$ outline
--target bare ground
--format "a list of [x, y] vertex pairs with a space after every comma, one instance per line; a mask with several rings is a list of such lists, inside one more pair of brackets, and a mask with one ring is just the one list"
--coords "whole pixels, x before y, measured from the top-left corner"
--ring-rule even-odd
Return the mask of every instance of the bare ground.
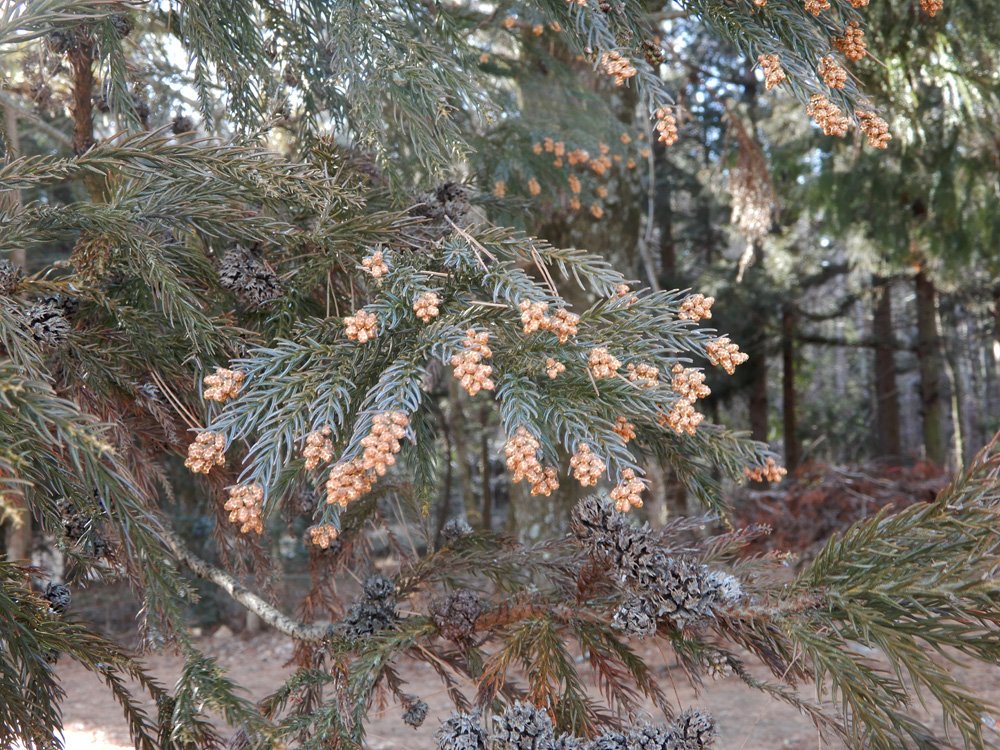
[[[719, 750], [800, 750], [842, 747], [821, 742], [810, 722], [793, 709], [746, 687], [738, 679], [730, 678], [712, 683], [699, 696], [655, 646], [645, 654], [677, 706], [700, 706], [716, 716], [720, 730]], [[67, 750], [123, 750], [131, 747], [122, 713], [97, 678], [72, 662], [60, 662], [57, 671], [67, 694], [64, 706]], [[371, 713], [367, 746], [375, 750], [429, 750], [434, 747], [433, 734], [452, 708], [435, 675], [429, 675], [426, 667], [417, 663], [403, 663], [400, 671], [410, 684], [408, 689], [431, 705], [424, 727], [414, 731], [399, 720], [403, 709], [393, 703]], [[293, 651], [289, 639], [273, 634], [264, 634], [251, 638], [205, 639], [202, 645], [206, 652], [215, 656], [238, 684], [244, 685], [253, 700], [272, 692], [292, 670], [287, 665]], [[968, 669], [955, 669], [964, 687], [988, 701], [1000, 702], [1000, 669], [995, 665], [979, 665]], [[148, 668], [165, 684], [171, 685], [179, 676], [180, 662], [174, 655], [154, 654], [145, 659]], [[914, 712], [940, 727], [940, 719], [918, 706]], [[663, 720], [651, 710], [650, 720]]]

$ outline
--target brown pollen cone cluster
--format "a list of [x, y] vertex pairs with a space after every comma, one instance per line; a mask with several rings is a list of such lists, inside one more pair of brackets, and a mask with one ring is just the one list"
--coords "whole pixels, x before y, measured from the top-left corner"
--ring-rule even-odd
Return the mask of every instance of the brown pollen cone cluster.
[[590, 350], [588, 357], [588, 366], [591, 372], [596, 379], [610, 378], [615, 376], [621, 366], [621, 362], [608, 352], [607, 348], [599, 347]]
[[571, 457], [570, 464], [574, 478], [578, 480], [582, 486], [595, 486], [607, 468], [605, 463], [592, 451], [589, 445], [581, 443], [575, 454]]
[[658, 134], [658, 141], [663, 143], [668, 146], [673, 145], [678, 139], [678, 129], [676, 117], [670, 110], [664, 107], [660, 107], [655, 112], [656, 123], [655, 128]]
[[393, 411], [375, 415], [370, 432], [361, 441], [363, 451], [361, 455], [349, 460], [339, 462], [333, 466], [326, 483], [327, 503], [346, 507], [372, 490], [379, 476], [383, 476], [389, 467], [395, 463], [395, 457], [401, 449], [401, 441], [405, 436], [409, 423], [409, 417], [402, 411]]
[[659, 421], [662, 426], [669, 427], [679, 433], [694, 434], [697, 427], [705, 417], [694, 409], [694, 404], [698, 399], [707, 397], [711, 392], [708, 386], [704, 385], [705, 376], [703, 372], [677, 364], [672, 369], [671, 388], [679, 397], [672, 407], [670, 411], [660, 417]]
[[678, 318], [684, 320], [698, 321], [712, 318], [711, 308], [715, 301], [715, 297], [707, 297], [701, 294], [693, 294], [684, 299], [679, 309]]
[[643, 503], [641, 496], [645, 488], [644, 480], [638, 479], [633, 469], [625, 469], [622, 473], [620, 483], [611, 491], [610, 496], [615, 505], [616, 510], [620, 512], [627, 512], [634, 508], [642, 507]]
[[216, 432], [206, 431], [198, 434], [194, 441], [189, 447], [184, 466], [195, 473], [208, 474], [214, 466], [221, 466], [225, 464], [224, 454], [226, 445], [224, 434]]
[[748, 355], [740, 351], [738, 345], [725, 336], [709, 341], [706, 347], [706, 354], [712, 365], [721, 366], [727, 374], [731, 375], [735, 372], [735, 368], [749, 359]]
[[389, 273], [389, 268], [385, 260], [381, 250], [376, 250], [372, 255], [367, 257], [362, 260], [362, 265], [365, 271], [371, 275], [377, 281], [381, 281], [382, 277]]
[[777, 464], [773, 458], [768, 458], [764, 467], [744, 468], [744, 473], [748, 479], [758, 482], [768, 481], [771, 482], [779, 482], [783, 477], [787, 475], [787, 469]]
[[426, 292], [417, 297], [413, 305], [413, 309], [418, 318], [424, 322], [428, 322], [439, 315], [439, 311], [440, 299], [436, 293], [432, 292]]
[[765, 87], [768, 92], [788, 79], [781, 65], [779, 56], [776, 54], [761, 54], [758, 58], [758, 62], [764, 74], [765, 80]]
[[310, 527], [307, 531], [310, 543], [322, 549], [328, 549], [338, 538], [339, 532], [335, 526], [331, 524], [320, 524]]
[[508, 469], [511, 473], [511, 481], [515, 483], [524, 480], [530, 482], [530, 495], [541, 495], [548, 496], [559, 487], [556, 469], [549, 467], [543, 467], [538, 458], [540, 442], [523, 427], [519, 427], [507, 441], [504, 448], [505, 458]]
[[263, 489], [256, 483], [245, 485], [238, 485], [229, 489], [229, 498], [224, 505], [224, 509], [229, 511], [229, 521], [240, 525], [240, 532], [245, 534], [252, 531], [259, 535], [263, 533], [262, 506], [264, 494]]
[[376, 338], [378, 321], [377, 317], [374, 313], [363, 310], [359, 310], [352, 316], [344, 317], [345, 333], [349, 339], [357, 341], [360, 343], [365, 343]]
[[864, 38], [865, 34], [857, 21], [851, 21], [847, 26], [842, 37], [834, 38], [832, 43], [835, 49], [842, 53], [847, 59], [856, 62], [862, 60], [867, 54], [867, 46]]
[[313, 431], [307, 435], [303, 451], [303, 455], [306, 460], [305, 467], [308, 471], [322, 464], [331, 461], [333, 457], [333, 444], [329, 437], [331, 430], [327, 425], [319, 430]]
[[220, 403], [237, 397], [245, 376], [243, 372], [217, 367], [215, 373], [205, 377], [203, 381], [206, 388], [203, 395], [206, 400], [215, 401]]
[[840, 109], [825, 97], [819, 94], [813, 94], [807, 107], [807, 113], [821, 128], [825, 135], [842, 137], [847, 134], [850, 122]]
[[495, 385], [491, 378], [493, 368], [482, 361], [492, 357], [492, 350], [488, 347], [489, 333], [485, 331], [478, 333], [473, 329], [469, 329], [463, 342], [464, 349], [451, 357], [450, 362], [454, 376], [459, 380], [460, 384], [471, 396], [475, 396], [482, 390], [493, 390]]
[[601, 68], [605, 73], [613, 78], [616, 86], [623, 86], [628, 80], [636, 75], [638, 71], [629, 61], [616, 51], [610, 51], [602, 54], [600, 64]]

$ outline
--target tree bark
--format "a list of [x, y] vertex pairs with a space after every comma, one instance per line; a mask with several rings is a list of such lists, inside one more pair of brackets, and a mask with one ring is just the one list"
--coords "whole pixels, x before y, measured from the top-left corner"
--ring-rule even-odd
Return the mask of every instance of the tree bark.
[[915, 277], [917, 320], [917, 351], [920, 375], [920, 394], [924, 449], [926, 458], [935, 464], [944, 465], [947, 458], [943, 427], [944, 405], [941, 390], [941, 374], [944, 366], [943, 361], [937, 312], [937, 296], [935, 286], [922, 267]]
[[769, 417], [767, 381], [768, 375], [768, 367], [763, 340], [755, 351], [751, 353], [747, 365], [750, 369], [751, 385], [749, 400], [749, 416], [751, 436], [755, 441], [768, 442]]
[[481, 520], [482, 530], [489, 533], [492, 529], [493, 504], [494, 505], [491, 483], [491, 462], [489, 440], [490, 435], [489, 424], [490, 408], [484, 404], [481, 408], [480, 415], [481, 427], [480, 456], [482, 489]]
[[875, 304], [873, 318], [874, 358], [874, 385], [876, 408], [877, 451], [880, 457], [899, 457], [901, 452], [899, 397], [896, 374], [894, 331], [890, 280], [874, 276]]
[[794, 472], [800, 462], [800, 445], [797, 432], [797, 413], [795, 375], [795, 339], [796, 317], [793, 305], [785, 304], [782, 313], [782, 392], [783, 398], [782, 409], [784, 440], [785, 466], [789, 472]]

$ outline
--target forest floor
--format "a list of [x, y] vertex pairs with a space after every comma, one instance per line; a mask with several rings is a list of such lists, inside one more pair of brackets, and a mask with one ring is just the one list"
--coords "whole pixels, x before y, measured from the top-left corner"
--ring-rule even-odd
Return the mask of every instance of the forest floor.
[[[672, 661], [653, 644], [643, 653], [676, 705], [701, 707], [712, 713], [720, 724], [719, 750], [803, 750], [840, 748], [840, 744], [822, 743], [811, 723], [785, 704], [769, 699], [732, 677], [708, 684], [700, 695], [686, 683], [680, 670], [671, 668]], [[64, 712], [67, 750], [124, 750], [131, 747], [122, 713], [97, 677], [66, 659], [56, 669], [66, 693]], [[287, 638], [269, 632], [245, 639], [238, 636], [204, 639], [202, 646], [206, 652], [217, 657], [232, 679], [246, 688], [251, 699], [259, 699], [276, 688], [291, 671], [292, 644]], [[399, 672], [410, 682], [410, 690], [431, 705], [428, 717], [421, 729], [413, 730], [400, 721], [402, 709], [392, 702], [383, 710], [374, 709], [370, 718], [367, 747], [377, 750], [432, 750], [434, 733], [453, 708], [434, 677], [428, 678], [426, 666], [416, 663], [403, 663]], [[966, 689], [989, 702], [1000, 702], [1000, 666], [978, 665], [974, 668], [956, 668], [952, 671]], [[170, 685], [179, 677], [180, 661], [169, 654], [152, 654], [143, 661], [163, 683]], [[912, 712], [940, 730], [941, 720], [917, 703]], [[652, 721], [658, 718], [650, 706]]]

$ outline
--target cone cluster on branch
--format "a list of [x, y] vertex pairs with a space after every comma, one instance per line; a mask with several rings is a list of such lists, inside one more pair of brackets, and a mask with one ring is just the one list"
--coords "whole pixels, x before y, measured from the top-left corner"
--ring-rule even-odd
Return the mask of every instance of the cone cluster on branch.
[[469, 329], [463, 342], [463, 349], [451, 357], [450, 361], [454, 375], [470, 396], [475, 396], [482, 390], [492, 391], [496, 386], [491, 378], [493, 368], [482, 361], [492, 357], [492, 351], [488, 345], [489, 335], [487, 331], [477, 332], [473, 329]]
[[262, 260], [245, 248], [238, 247], [228, 251], [221, 260], [218, 271], [220, 283], [223, 287], [237, 294], [242, 300], [255, 307], [263, 306], [281, 297], [283, 293], [282, 285], [275, 272]]
[[588, 357], [588, 366], [595, 379], [601, 379], [614, 377], [621, 366], [621, 362], [615, 357], [604, 347], [599, 347], [590, 350]]
[[835, 49], [842, 53], [847, 59], [856, 62], [862, 60], [867, 54], [867, 48], [865, 40], [865, 34], [857, 21], [850, 21], [845, 29], [842, 37], [834, 38], [832, 42]]
[[710, 715], [695, 709], [686, 709], [669, 724], [657, 726], [644, 723], [628, 727], [623, 731], [608, 731], [589, 741], [566, 733], [557, 735], [550, 714], [528, 702], [517, 701], [508, 706], [502, 714], [495, 716], [493, 730], [488, 732], [482, 727], [480, 713], [453, 713], [443, 724], [436, 736], [437, 750], [708, 750], [716, 741], [715, 721]]
[[559, 487], [558, 474], [554, 467], [544, 467], [539, 460], [538, 455], [540, 448], [540, 442], [523, 427], [519, 427], [506, 443], [504, 449], [506, 463], [513, 483], [525, 480], [530, 484], [530, 494], [548, 496]]
[[433, 292], [426, 292], [417, 297], [413, 304], [413, 309], [418, 318], [425, 323], [438, 316], [440, 312], [439, 307], [441, 301], [438, 295]]
[[378, 333], [378, 319], [375, 313], [363, 310], [358, 310], [353, 316], [346, 316], [343, 321], [345, 326], [345, 335], [350, 339], [363, 344], [375, 339]]
[[655, 366], [644, 363], [635, 364], [631, 363], [627, 366], [628, 380], [641, 388], [655, 388], [659, 383], [659, 369]]
[[616, 51], [610, 51], [602, 54], [600, 61], [600, 66], [604, 73], [612, 77], [616, 86], [623, 86], [628, 80], [636, 75], [638, 71], [629, 60]]
[[381, 575], [373, 575], [366, 579], [362, 588], [362, 594], [349, 608], [340, 626], [348, 639], [355, 640], [368, 637], [394, 626], [398, 619], [398, 614], [394, 605], [395, 587], [391, 580]]
[[824, 135], [842, 137], [847, 134], [850, 123], [849, 119], [843, 114], [842, 110], [821, 94], [813, 94], [807, 107], [807, 113], [821, 128]]
[[307, 530], [309, 543], [324, 550], [328, 549], [335, 543], [339, 536], [339, 532], [335, 525], [329, 524], [321, 524], [312, 526]]
[[678, 130], [677, 119], [671, 110], [664, 107], [660, 107], [655, 112], [655, 116], [656, 122], [655, 129], [658, 134], [658, 141], [663, 143], [667, 146], [673, 145], [678, 139]]
[[708, 342], [706, 346], [706, 356], [712, 365], [721, 366], [726, 373], [731, 375], [735, 372], [735, 368], [749, 359], [748, 355], [739, 350], [739, 346], [727, 337], [723, 336]]
[[[709, 569], [696, 561], [669, 555], [662, 549], [654, 533], [647, 525], [640, 527], [629, 524], [624, 515], [616, 510], [608, 500], [593, 495], [579, 502], [572, 512], [571, 525], [574, 535], [593, 557], [608, 565], [613, 574], [620, 582], [627, 597], [637, 597], [646, 601], [650, 611], [658, 618], [667, 618], [678, 628], [696, 627], [712, 617], [717, 608], [735, 604], [744, 596], [739, 581], [729, 574]], [[636, 605], [633, 601], [629, 607], [634, 610]]]
[[460, 643], [468, 640], [474, 634], [476, 623], [483, 611], [482, 601], [478, 594], [469, 590], [459, 590], [437, 599], [432, 602], [429, 609], [429, 615], [443, 638]]
[[324, 426], [318, 430], [311, 432], [306, 436], [303, 454], [306, 469], [311, 470], [332, 460], [334, 447], [330, 438], [331, 430], [330, 426]]
[[601, 476], [607, 468], [605, 462], [594, 453], [588, 444], [582, 443], [570, 459], [570, 464], [574, 478], [583, 486], [593, 486], [597, 484]]
[[687, 297], [683, 300], [678, 312], [678, 318], [682, 320], [699, 321], [712, 318], [711, 308], [715, 301], [714, 297], [707, 297], [702, 294], [694, 294]]
[[229, 511], [229, 521], [240, 526], [240, 532], [245, 534], [251, 531], [259, 535], [263, 533], [263, 522], [262, 518], [264, 493], [260, 485], [254, 483], [245, 485], [238, 485], [229, 489], [229, 498], [224, 505], [225, 510]]
[[379, 477], [384, 476], [390, 466], [394, 465], [409, 425], [409, 417], [402, 411], [392, 411], [374, 415], [369, 433], [360, 441], [363, 451], [360, 456], [334, 464], [326, 481], [327, 503], [345, 507], [369, 492]]
[[218, 367], [215, 373], [204, 377], [203, 381], [206, 388], [203, 395], [206, 400], [215, 401], [221, 403], [237, 397], [245, 376], [244, 372]]
[[765, 89], [769, 91], [787, 80], [786, 74], [781, 65], [780, 59], [777, 54], [762, 54], [758, 56], [758, 62], [764, 74], [765, 84]]
[[765, 466], [748, 468], [744, 469], [745, 476], [752, 481], [761, 482], [767, 481], [772, 482], [780, 482], [787, 474], [787, 469], [777, 464], [774, 459], [769, 457], [766, 461]]
[[362, 260], [362, 268], [378, 282], [389, 272], [389, 267], [385, 260], [382, 250], [375, 250], [370, 256], [366, 257]]
[[17, 290], [23, 278], [23, 272], [21, 268], [6, 258], [0, 259], [0, 295], [7, 296], [13, 295]]
[[221, 432], [203, 431], [197, 435], [193, 443], [189, 447], [184, 466], [194, 473], [208, 474], [213, 467], [225, 465], [225, 450], [226, 444], [225, 437]]
[[520, 303], [519, 307], [521, 314], [522, 329], [525, 334], [530, 334], [541, 331], [547, 331], [556, 335], [560, 343], [566, 343], [570, 337], [576, 335], [579, 322], [579, 316], [563, 308], [558, 308], [552, 315], [548, 315], [548, 303], [541, 301], [533, 301], [525, 300]]

